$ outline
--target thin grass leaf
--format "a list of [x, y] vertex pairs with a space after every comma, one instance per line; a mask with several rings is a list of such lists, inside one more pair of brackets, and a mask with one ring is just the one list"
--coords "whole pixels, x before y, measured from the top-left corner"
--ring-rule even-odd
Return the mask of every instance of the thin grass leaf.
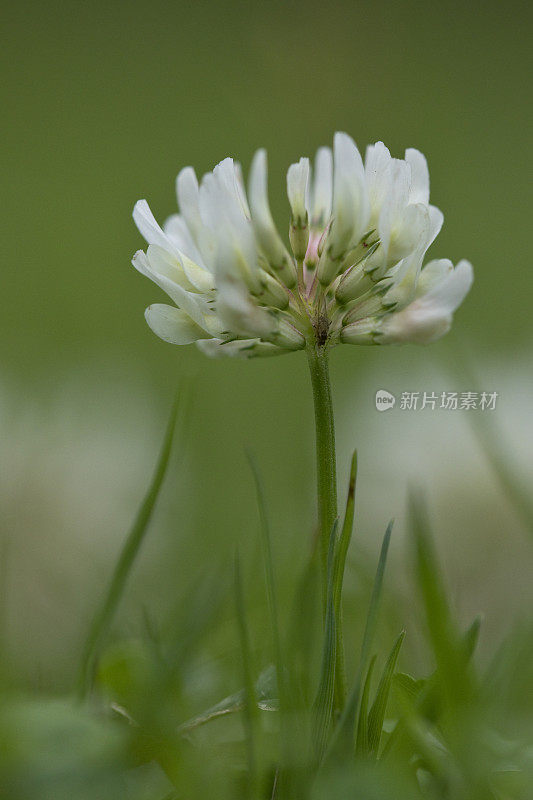
[[274, 654], [280, 698], [285, 697], [284, 687], [285, 683], [277, 598], [273, 562], [270, 531], [263, 486], [257, 465], [251, 453], [247, 452], [247, 457], [254, 480], [260, 519], [261, 541], [266, 588], [273, 641]]
[[[394, 675], [394, 683], [401, 688], [405, 698], [405, 703], [410, 703], [420, 716], [432, 722], [436, 722], [440, 714], [440, 688], [438, 672], [434, 671], [427, 679], [416, 679], [405, 673], [399, 672]], [[464, 634], [462, 642], [463, 651], [467, 662], [472, 658], [480, 631], [481, 617], [476, 617], [471, 625]], [[395, 745], [404, 727], [404, 720], [400, 719], [388, 738], [381, 756], [383, 760]]]
[[463, 645], [465, 658], [468, 662], [471, 660], [478, 644], [482, 619], [481, 615], [478, 615], [473, 621], [465, 633], [463, 639]]
[[405, 631], [402, 631], [396, 641], [387, 660], [383, 671], [374, 702], [368, 716], [368, 745], [370, 755], [377, 757], [383, 729], [383, 725], [395, 668], [396, 664], [403, 641], [405, 637]]
[[354, 451], [351, 462], [351, 466], [345, 512], [343, 524], [338, 542], [337, 556], [335, 562], [334, 587], [334, 592], [335, 608], [337, 615], [341, 604], [343, 581], [347, 554], [352, 535], [355, 510], [355, 491], [357, 475], [357, 451]]
[[[245, 706], [245, 688], [223, 699], [203, 712], [181, 724], [178, 728], [178, 733], [186, 734], [220, 717], [242, 712]], [[262, 671], [254, 687], [255, 702], [259, 710], [268, 711], [277, 711], [279, 707], [278, 692], [275, 672], [275, 668], [271, 665]]]
[[344, 704], [346, 692], [346, 681], [344, 648], [342, 602], [342, 592], [347, 554], [352, 535], [355, 510], [355, 492], [357, 473], [357, 450], [352, 456], [346, 506], [343, 524], [339, 540], [335, 563], [334, 586], [334, 594], [336, 625], [336, 646], [337, 650], [336, 661], [336, 708], [341, 709]]
[[424, 680], [417, 679], [405, 672], [398, 672], [394, 674], [393, 683], [400, 688], [411, 701], [414, 701], [418, 696], [422, 690], [425, 684]]
[[356, 755], [365, 757], [369, 754], [368, 737], [368, 711], [369, 699], [372, 675], [376, 660], [376, 656], [373, 656], [370, 662], [363, 689], [359, 711], [356, 741]]
[[0, 539], [0, 651], [3, 652], [5, 662], [7, 650], [7, 637], [6, 633], [7, 629], [9, 590], [9, 572], [10, 550], [10, 541], [6, 535]]
[[244, 728], [247, 752], [249, 791], [251, 799], [258, 796], [258, 779], [256, 761], [256, 741], [257, 706], [255, 694], [248, 629], [247, 626], [245, 605], [238, 553], [235, 558], [234, 580], [235, 600], [239, 635], [244, 684], [244, 702], [243, 706], [244, 720]]
[[247, 451], [247, 455], [255, 485], [260, 519], [261, 541], [267, 595], [273, 641], [274, 655], [279, 696], [280, 726], [280, 763], [276, 774], [275, 793], [278, 800], [289, 800], [293, 792], [292, 783], [294, 779], [290, 772], [290, 768], [298, 759], [297, 752], [301, 744], [301, 736], [294, 731], [294, 716], [287, 712], [294, 710], [286, 676], [280, 631], [277, 599], [269, 524], [263, 487], [258, 468], [251, 453]]
[[94, 667], [98, 646], [108, 631], [124, 591], [126, 583], [142, 544], [167, 470], [177, 418], [178, 410], [182, 404], [182, 396], [178, 395], [173, 404], [158, 462], [150, 487], [141, 505], [134, 523], [127, 537], [115, 566], [106, 595], [91, 624], [82, 654], [77, 689], [79, 698], [83, 699], [91, 689]]
[[523, 484], [502, 445], [501, 440], [493, 426], [489, 426], [488, 419], [484, 418], [477, 414], [466, 414], [467, 418], [476, 437], [483, 450], [488, 461], [509, 499], [531, 535], [533, 535], [533, 504], [531, 500], [531, 493]]
[[427, 626], [432, 647], [437, 664], [438, 678], [448, 703], [457, 708], [466, 702], [468, 693], [467, 662], [464, 644], [459, 636], [452, 618], [431, 534], [426, 510], [421, 496], [412, 494], [410, 501], [410, 511], [415, 551], [415, 563], [418, 586], [424, 604]]
[[335, 684], [336, 650], [336, 626], [334, 592], [334, 572], [338, 521], [336, 520], [330, 534], [328, 553], [328, 583], [327, 587], [325, 625], [321, 671], [318, 690], [314, 704], [314, 723], [313, 742], [315, 757], [320, 764], [326, 748], [329, 730], [332, 718]]
[[390, 520], [383, 539], [365, 626], [358, 669], [355, 680], [342, 714], [331, 738], [327, 755], [334, 751], [338, 741], [342, 740], [347, 750], [351, 751], [355, 735], [355, 721], [360, 697], [362, 677], [366, 669], [370, 651], [374, 639], [381, 598], [385, 570], [394, 520]]
[[[503, 443], [503, 438], [495, 427], [493, 418], [487, 414], [474, 413], [466, 414], [466, 418], [493, 471], [500, 483], [504, 491], [531, 535], [533, 535], [533, 503], [530, 489], [523, 482], [519, 476]], [[464, 342], [462, 347], [453, 347], [453, 357], [448, 357], [448, 367], [450, 371], [461, 379], [467, 379], [469, 386], [480, 394], [480, 383], [472, 363], [472, 359], [465, 356]]]
[[318, 559], [318, 553], [315, 548], [297, 584], [291, 618], [290, 632], [291, 650], [292, 657], [290, 675], [291, 684], [290, 689], [294, 704], [302, 710], [310, 707], [315, 689], [314, 667], [323, 635], [321, 587], [320, 589], [320, 565]]
[[379, 611], [381, 599], [385, 570], [394, 520], [391, 520], [387, 527], [382, 544], [372, 592], [370, 604], [365, 627], [361, 652], [361, 661], [366, 663], [374, 639]]

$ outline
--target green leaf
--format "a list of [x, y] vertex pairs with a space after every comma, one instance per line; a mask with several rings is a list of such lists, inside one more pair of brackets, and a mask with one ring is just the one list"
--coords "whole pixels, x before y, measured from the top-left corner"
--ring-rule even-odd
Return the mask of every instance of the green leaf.
[[361, 662], [365, 662], [368, 658], [375, 634], [381, 599], [385, 569], [386, 565], [393, 525], [395, 521], [391, 520], [387, 527], [382, 544], [371, 597], [365, 628], [361, 652]]
[[402, 630], [393, 647], [385, 665], [378, 688], [374, 702], [368, 716], [368, 745], [370, 754], [377, 757], [382, 734], [384, 719], [395, 668], [398, 657], [406, 633]]
[[383, 539], [365, 626], [358, 669], [355, 680], [342, 714], [332, 735], [328, 750], [328, 756], [340, 741], [347, 751], [351, 751], [355, 733], [355, 720], [360, 697], [362, 677], [365, 672], [376, 629], [382, 591], [385, 570], [394, 520], [390, 520]]
[[478, 644], [482, 618], [479, 614], [473, 621], [463, 636], [463, 642], [464, 654], [467, 661], [471, 660]]
[[126, 583], [145, 537], [150, 519], [164, 479], [168, 465], [176, 423], [178, 411], [182, 403], [182, 395], [177, 395], [172, 408], [159, 458], [151, 485], [138, 512], [136, 519], [127, 537], [115, 566], [106, 595], [91, 624], [83, 650], [78, 678], [78, 697], [83, 700], [91, 688], [98, 645], [107, 633], [125, 589]]
[[470, 688], [465, 645], [458, 633], [451, 614], [431, 534], [426, 510], [421, 496], [411, 495], [410, 510], [414, 542], [416, 574], [420, 593], [423, 601], [430, 640], [437, 664], [437, 675], [444, 698], [448, 705], [459, 708], [466, 704]]
[[244, 683], [244, 708], [245, 736], [247, 752], [249, 792], [251, 798], [258, 796], [258, 780], [256, 764], [256, 730], [257, 706], [252, 672], [250, 646], [241, 576], [239, 559], [237, 554], [235, 560], [235, 600], [239, 633], [241, 655]]
[[343, 631], [342, 596], [342, 591], [347, 553], [352, 536], [355, 510], [355, 492], [357, 473], [357, 451], [353, 451], [344, 519], [339, 539], [335, 563], [334, 586], [334, 594], [336, 625], [336, 646], [337, 650], [336, 665], [336, 686], [337, 704], [340, 709], [344, 705], [346, 690]]
[[[260, 519], [261, 541], [266, 587], [273, 641], [274, 655], [279, 696], [280, 736], [281, 744], [280, 748], [281, 758], [279, 768], [281, 774], [285, 774], [284, 765], [293, 763], [298, 757], [295, 752], [301, 746], [301, 742], [296, 735], [294, 728], [293, 704], [287, 681], [281, 638], [271, 542], [270, 529], [266, 507], [265, 497], [260, 474], [252, 454], [248, 452], [247, 455], [255, 485]], [[280, 798], [288, 790], [282, 778], [279, 793]]]
[[[465, 415], [468, 422], [501, 486], [522, 520], [529, 533], [533, 536], [533, 505], [531, 491], [517, 473], [516, 465], [512, 461], [509, 454], [509, 448], [505, 447], [503, 434], [495, 426], [493, 417], [490, 412], [479, 413], [474, 411]], [[462, 380], [467, 380], [470, 388], [480, 393], [482, 388], [471, 358], [465, 355], [464, 342], [462, 347], [453, 347], [453, 356], [449, 352], [448, 365], [451, 372]]]
[[258, 468], [251, 453], [247, 451], [247, 457], [253, 477], [255, 485], [260, 521], [261, 541], [266, 588], [273, 642], [274, 656], [281, 703], [286, 699], [284, 671], [279, 621], [277, 597], [275, 582], [270, 530], [263, 487]]
[[376, 660], [376, 656], [373, 656], [370, 662], [365, 681], [362, 694], [359, 712], [356, 740], [356, 755], [363, 756], [367, 756], [369, 752], [368, 735], [368, 712], [369, 698], [372, 675]]
[[[203, 725], [221, 717], [236, 713], [242, 712], [245, 706], [246, 698], [245, 688], [223, 699], [203, 712], [181, 724], [178, 729], [179, 733], [185, 734]], [[275, 666], [271, 665], [261, 672], [254, 688], [254, 692], [257, 708], [266, 711], [278, 711], [279, 705]]]
[[298, 579], [293, 604], [290, 628], [291, 655], [290, 690], [294, 705], [302, 711], [312, 705], [312, 697], [316, 689], [315, 677], [319, 651], [322, 645], [323, 629], [323, 618], [320, 579], [320, 567], [317, 550], [314, 549], [301, 575]]
[[405, 694], [410, 700], [415, 700], [419, 695], [427, 682], [424, 680], [416, 679], [404, 672], [397, 672], [394, 676], [393, 681]]
[[[434, 671], [427, 679], [416, 679], [407, 673], [399, 672], [394, 675], [394, 683], [402, 690], [406, 702], [402, 704], [404, 709], [412, 706], [418, 715], [432, 722], [436, 722], [442, 710], [442, 700], [441, 696], [438, 671]], [[480, 617], [476, 618], [463, 636], [462, 645], [467, 663], [472, 657], [480, 630]], [[381, 757], [384, 758], [394, 747], [404, 727], [405, 720], [401, 718], [391, 733], [388, 739]]]
[[335, 683], [336, 649], [336, 626], [334, 596], [334, 567], [336, 547], [336, 534], [338, 522], [336, 519], [331, 532], [329, 542], [327, 571], [328, 579], [326, 601], [326, 610], [322, 661], [319, 685], [313, 708], [315, 718], [313, 736], [314, 750], [318, 763], [320, 763], [326, 748], [328, 735], [333, 711], [333, 706]]
[[337, 615], [340, 607], [342, 595], [342, 588], [347, 554], [352, 535], [355, 509], [355, 492], [357, 473], [357, 451], [354, 451], [352, 458], [344, 520], [338, 543], [337, 553], [335, 561], [334, 586], [334, 594], [335, 608]]

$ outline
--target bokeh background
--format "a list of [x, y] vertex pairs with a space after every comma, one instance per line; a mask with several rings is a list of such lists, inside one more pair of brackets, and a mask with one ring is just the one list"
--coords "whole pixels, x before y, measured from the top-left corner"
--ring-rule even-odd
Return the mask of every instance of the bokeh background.
[[[115, 635], [136, 636], [147, 614], [160, 622], [185, 603], [199, 576], [230, 571], [236, 543], [243, 554], [248, 593], [262, 614], [257, 510], [244, 448], [254, 453], [264, 478], [282, 598], [289, 603], [294, 573], [305, 562], [314, 520], [313, 427], [311, 398], [303, 355], [246, 363], [208, 361], [192, 347], [180, 350], [156, 339], [144, 323], [143, 308], [162, 299], [158, 289], [132, 270], [129, 258], [143, 244], [130, 218], [134, 201], [146, 196], [159, 220], [175, 210], [174, 179], [180, 167], [192, 163], [200, 174], [231, 154], [247, 168], [257, 146], [269, 148], [271, 206], [282, 228], [286, 223], [285, 174], [288, 163], [330, 141], [335, 130], [347, 130], [361, 147], [382, 138], [397, 157], [412, 145], [427, 154], [434, 202], [445, 212], [445, 227], [432, 249], [433, 257], [470, 258], [477, 280], [447, 339], [429, 348], [337, 348], [332, 357], [342, 497], [351, 449], [359, 447], [358, 521], [347, 589], [349, 601], [367, 589], [360, 565], [373, 564], [387, 520], [397, 518], [389, 596], [403, 597], [403, 625], [415, 614], [405, 544], [405, 497], [410, 484], [426, 490], [452, 594], [464, 621], [481, 611], [485, 616], [480, 656], [493, 652], [500, 637], [531, 605], [531, 532], [509, 498], [473, 432], [468, 412], [376, 412], [374, 391], [497, 390], [497, 411], [485, 417], [520, 482], [529, 487], [533, 478], [532, 433], [531, 198], [528, 171], [533, 125], [527, 78], [531, 70], [531, 6], [525, 3], [309, 2], [61, 2], [18, 2], [4, 8], [2, 111], [4, 120], [0, 342], [0, 531], [2, 539], [3, 657], [22, 684], [59, 692], [70, 685], [89, 620], [153, 469], [174, 391], [189, 384], [193, 390], [189, 412], [177, 438], [167, 483], [115, 627]], [[212, 657], [230, 659], [235, 645], [230, 598], [223, 601], [229, 633], [217, 637]], [[407, 645], [416, 651], [416, 629]]]

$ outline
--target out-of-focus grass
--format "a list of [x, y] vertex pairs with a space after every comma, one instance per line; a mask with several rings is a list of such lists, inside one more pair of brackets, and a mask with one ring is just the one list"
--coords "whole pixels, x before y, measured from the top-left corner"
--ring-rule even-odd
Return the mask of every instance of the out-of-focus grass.
[[[161, 627], [147, 616], [144, 631], [134, 639], [117, 636], [98, 659], [97, 682], [87, 705], [68, 695], [54, 701], [44, 694], [16, 692], [17, 677], [6, 672], [0, 704], [1, 784], [4, 795], [14, 800], [125, 797], [136, 800], [212, 796], [232, 798], [342, 798], [348, 791], [383, 800], [392, 796], [444, 800], [526, 800], [533, 775], [531, 740], [533, 732], [531, 619], [512, 630], [490, 662], [481, 668], [473, 660], [479, 632], [478, 619], [464, 632], [448, 599], [422, 495], [413, 500], [408, 532], [412, 544], [409, 605], [400, 602], [395, 614], [380, 612], [391, 527], [387, 530], [372, 591], [353, 611], [365, 627], [361, 645], [352, 637], [348, 651], [357, 650], [354, 683], [344, 710], [335, 706], [335, 591], [342, 572], [334, 567], [339, 554], [335, 525], [330, 539], [328, 597], [321, 659], [308, 659], [306, 679], [317, 693], [312, 707], [302, 694], [299, 677], [303, 640], [294, 634], [289, 612], [278, 617], [273, 558], [263, 489], [259, 493], [266, 581], [261, 592], [269, 596], [271, 635], [265, 635], [251, 592], [245, 592], [239, 559], [235, 566], [237, 635], [229, 633], [223, 609], [228, 592], [227, 575], [196, 581]], [[408, 634], [418, 629], [430, 660], [430, 670], [422, 672], [416, 658], [398, 658], [406, 631], [402, 632], [388, 655], [377, 632], [403, 616]], [[297, 567], [290, 594], [299, 604], [296, 619], [308, 613], [307, 628], [318, 643], [322, 626], [321, 604], [300, 593]], [[238, 679], [245, 688], [202, 715], [198, 707], [203, 696]], [[213, 655], [213, 645], [222, 637], [234, 652], [230, 662]], [[371, 683], [376, 657], [383, 675], [377, 686]], [[260, 671], [270, 660], [277, 667]]]

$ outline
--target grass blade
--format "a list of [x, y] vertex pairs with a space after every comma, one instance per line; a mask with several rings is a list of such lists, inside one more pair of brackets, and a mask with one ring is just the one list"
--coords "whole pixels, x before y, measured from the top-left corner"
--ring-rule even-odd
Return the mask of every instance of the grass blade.
[[383, 539], [365, 626], [358, 669], [355, 680], [342, 714], [330, 742], [328, 754], [332, 751], [341, 737], [345, 743], [352, 742], [355, 735], [355, 720], [360, 697], [362, 677], [366, 669], [370, 651], [375, 634], [381, 598], [385, 570], [394, 520], [390, 520]]
[[[493, 418], [483, 413], [470, 413], [465, 415], [471, 428], [493, 471], [529, 533], [533, 536], [533, 504], [530, 491], [517, 474], [516, 467], [512, 462], [503, 443], [503, 438], [493, 423]], [[453, 347], [453, 359], [450, 352], [447, 360], [449, 371], [461, 379], [467, 379], [470, 387], [480, 393], [480, 382], [473, 366], [473, 354], [470, 358], [464, 355], [464, 342], [462, 347]]]
[[502, 444], [501, 438], [493, 425], [488, 424], [490, 419], [479, 414], [467, 414], [466, 416], [473, 432], [484, 453], [487, 460], [514, 508], [531, 535], [533, 535], [533, 504], [531, 500], [531, 494], [516, 473], [516, 470]]
[[368, 743], [370, 755], [377, 758], [380, 744], [387, 705], [395, 669], [400, 650], [405, 636], [405, 631], [402, 631], [396, 641], [386, 662], [376, 695], [374, 702], [368, 716]]
[[301, 711], [310, 707], [313, 695], [316, 690], [316, 682], [314, 676], [318, 653], [322, 643], [323, 631], [323, 618], [320, 579], [320, 566], [316, 549], [311, 556], [298, 581], [295, 593], [290, 629], [291, 652], [290, 689], [293, 702], [297, 704]]
[[478, 644], [482, 620], [481, 615], [477, 615], [463, 636], [463, 644], [466, 662], [468, 662], [472, 659]]
[[[242, 712], [246, 703], [245, 689], [241, 689], [183, 723], [177, 729], [179, 733], [186, 734], [218, 718]], [[261, 672], [254, 686], [254, 697], [258, 710], [275, 711], [279, 706], [278, 693], [275, 669], [272, 665]]]
[[111, 623], [124, 591], [126, 583], [145, 536], [151, 516], [167, 470], [177, 418], [178, 409], [181, 404], [181, 396], [177, 396], [172, 408], [159, 458], [150, 487], [141, 505], [134, 523], [127, 537], [115, 566], [106, 595], [91, 624], [83, 650], [77, 688], [79, 699], [85, 698], [91, 687], [97, 650], [99, 644], [109, 629]]
[[241, 653], [244, 684], [244, 708], [243, 706], [245, 735], [247, 751], [249, 788], [250, 798], [258, 797], [258, 789], [256, 759], [256, 748], [255, 739], [257, 716], [258, 711], [256, 701], [252, 667], [249, 637], [246, 618], [245, 603], [238, 555], [235, 556], [235, 563], [234, 582], [235, 598]]
[[328, 735], [333, 712], [335, 684], [336, 650], [336, 621], [334, 595], [334, 572], [338, 521], [335, 521], [330, 536], [328, 552], [328, 580], [326, 600], [326, 610], [321, 672], [318, 690], [314, 705], [315, 722], [313, 736], [314, 753], [318, 763], [320, 763], [326, 748]]
[[[404, 672], [395, 673], [393, 680], [402, 691], [408, 705], [413, 707], [418, 715], [435, 723], [438, 719], [442, 710], [439, 706], [439, 691], [438, 672], [434, 672], [426, 679], [417, 680]], [[463, 636], [461, 642], [466, 663], [472, 659], [478, 639], [480, 630], [481, 619], [478, 615], [474, 620]], [[405, 726], [405, 721], [402, 717], [397, 723], [390, 735], [381, 754], [381, 759], [385, 758], [394, 747], [399, 736]]]
[[364, 685], [361, 700], [359, 712], [356, 742], [356, 755], [363, 756], [367, 756], [369, 752], [368, 739], [368, 711], [369, 697], [373, 670], [375, 665], [376, 656], [373, 656], [370, 663]]
[[419, 590], [423, 601], [429, 637], [436, 660], [438, 677], [445, 697], [449, 705], [458, 707], [464, 704], [468, 693], [466, 648], [460, 638], [453, 622], [431, 534], [425, 506], [421, 497], [413, 494], [410, 500], [410, 510], [415, 552], [415, 566]]
[[335, 566], [334, 585], [334, 591], [335, 609], [337, 614], [341, 604], [342, 589], [345, 566], [347, 554], [352, 535], [355, 510], [355, 491], [357, 475], [357, 451], [354, 451], [352, 458], [344, 519], [338, 543], [338, 547]]
[[251, 453], [247, 451], [247, 456], [255, 484], [258, 507], [260, 519], [261, 541], [266, 588], [273, 641], [274, 656], [281, 704], [284, 694], [283, 688], [285, 684], [277, 599], [275, 583], [270, 531], [263, 486], [257, 466]]
[[388, 525], [386, 531], [382, 544], [368, 613], [365, 628], [361, 652], [361, 661], [366, 663], [375, 634], [381, 598], [385, 570], [394, 520], [391, 520]]
[[287, 800], [293, 795], [293, 783], [295, 776], [290, 773], [290, 767], [297, 759], [295, 753], [300, 744], [301, 737], [295, 733], [292, 711], [292, 700], [287, 681], [280, 632], [277, 598], [269, 524], [263, 487], [258, 468], [251, 453], [247, 451], [247, 456], [255, 484], [260, 519], [261, 541], [267, 595], [273, 641], [274, 656], [279, 697], [280, 731], [280, 763], [276, 772], [274, 793], [278, 800]]
[[336, 676], [335, 680], [336, 706], [339, 710], [343, 707], [346, 693], [346, 681], [343, 631], [342, 596], [342, 591], [347, 553], [352, 536], [355, 510], [355, 492], [357, 473], [357, 451], [353, 451], [344, 519], [339, 541], [335, 563], [334, 586], [334, 595], [336, 626]]

